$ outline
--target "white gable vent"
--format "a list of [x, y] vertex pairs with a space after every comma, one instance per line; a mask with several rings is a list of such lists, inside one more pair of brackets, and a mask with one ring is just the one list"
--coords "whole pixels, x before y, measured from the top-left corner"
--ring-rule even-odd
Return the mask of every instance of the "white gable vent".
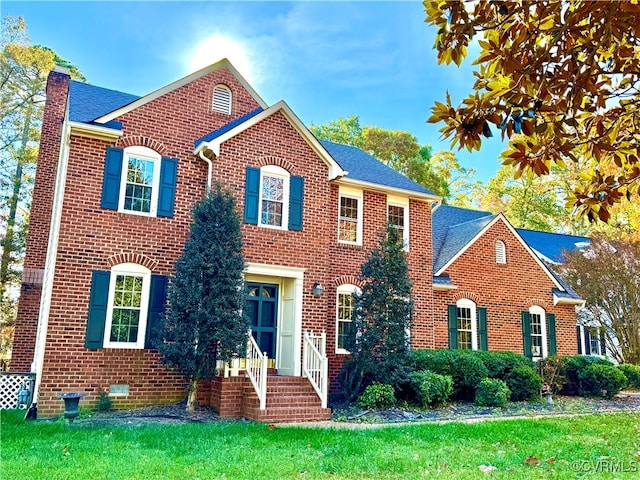
[[228, 115], [231, 114], [232, 93], [229, 88], [223, 85], [218, 85], [214, 87], [213, 100], [213, 111], [223, 113]]
[[495, 242], [495, 247], [496, 263], [499, 264], [506, 264], [506, 247], [503, 241], [499, 240]]

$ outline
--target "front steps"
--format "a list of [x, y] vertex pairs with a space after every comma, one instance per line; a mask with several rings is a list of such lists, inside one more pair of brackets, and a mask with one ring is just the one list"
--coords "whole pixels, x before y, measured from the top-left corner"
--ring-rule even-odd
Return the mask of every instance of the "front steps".
[[267, 379], [267, 387], [266, 410], [260, 410], [258, 397], [249, 380], [245, 383], [243, 393], [243, 416], [248, 419], [261, 422], [267, 422], [280, 423], [331, 420], [331, 412], [330, 408], [322, 408], [320, 399], [307, 378], [285, 376], [269, 375]]

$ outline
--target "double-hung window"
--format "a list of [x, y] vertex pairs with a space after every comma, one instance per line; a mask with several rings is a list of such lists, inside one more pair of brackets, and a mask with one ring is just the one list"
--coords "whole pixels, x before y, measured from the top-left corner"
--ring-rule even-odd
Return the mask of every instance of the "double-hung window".
[[524, 353], [527, 357], [538, 360], [557, 353], [555, 319], [555, 315], [547, 312], [540, 306], [535, 305], [530, 307], [528, 311], [522, 311], [522, 324]]
[[337, 321], [336, 336], [336, 352], [346, 354], [350, 352], [346, 349], [347, 343], [347, 339], [352, 332], [351, 328], [355, 309], [355, 300], [354, 293], [358, 294], [362, 292], [357, 286], [350, 284], [342, 284], [337, 289], [337, 313], [336, 317]]
[[409, 206], [408, 199], [392, 197], [388, 196], [387, 215], [387, 221], [391, 227], [397, 230], [399, 238], [401, 238], [403, 243], [404, 248], [407, 252], [409, 248]]
[[453, 349], [488, 350], [487, 317], [487, 309], [484, 307], [477, 307], [476, 303], [469, 299], [463, 299], [459, 300], [454, 304], [448, 306], [448, 319], [449, 347]]
[[354, 189], [349, 189], [340, 187], [339, 196], [338, 242], [357, 245], [362, 245], [362, 215], [363, 207], [362, 192]]
[[265, 166], [261, 170], [260, 205], [260, 218], [259, 225], [264, 226], [278, 228], [282, 228], [288, 224], [289, 173], [280, 167], [274, 166]]
[[546, 334], [545, 315], [544, 309], [535, 306], [530, 309], [530, 315], [531, 355], [533, 359], [539, 359], [547, 356]]
[[104, 346], [115, 348], [143, 348], [145, 335], [151, 274], [149, 270], [138, 264], [122, 264], [115, 267], [111, 270], [108, 298], [107, 315], [105, 329]]

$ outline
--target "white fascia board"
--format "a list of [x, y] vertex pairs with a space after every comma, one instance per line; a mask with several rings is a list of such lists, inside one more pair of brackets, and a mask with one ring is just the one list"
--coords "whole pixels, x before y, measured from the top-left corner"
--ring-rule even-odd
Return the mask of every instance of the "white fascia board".
[[285, 102], [282, 100], [275, 104], [209, 142], [203, 142], [195, 149], [194, 154], [198, 155], [202, 151], [209, 150], [217, 157], [220, 153], [220, 148], [223, 143], [231, 138], [248, 129], [277, 112], [281, 112], [329, 168], [329, 179], [331, 180], [343, 176], [347, 174], [311, 133]]
[[454, 285], [446, 285], [433, 283], [432, 285], [434, 291], [449, 291], [458, 289], [458, 287]]
[[435, 276], [439, 276], [472, 245], [488, 231], [496, 222], [501, 221], [505, 224], [508, 229], [512, 234], [520, 243], [550, 279], [557, 288], [562, 291], [566, 291], [563, 287], [556, 279], [546, 266], [540, 259], [533, 250], [523, 239], [511, 225], [503, 214], [504, 213], [500, 213], [482, 229], [453, 257], [439, 270], [433, 274]]
[[442, 197], [435, 195], [397, 188], [349, 178], [350, 177], [346, 176], [341, 178], [336, 182], [340, 185], [351, 186], [365, 190], [374, 191], [405, 197], [416, 200], [421, 201], [436, 203], [442, 200]]
[[94, 122], [101, 123], [105, 123], [131, 111], [162, 96], [195, 80], [221, 68], [227, 68], [250, 94], [262, 108], [267, 108], [267, 104], [257, 93], [228, 60], [225, 58], [217, 62], [180, 79], [169, 84], [101, 117], [97, 118]]
[[573, 305], [577, 306], [582, 307], [585, 305], [586, 301], [582, 299], [559, 297], [554, 294], [553, 297], [553, 304], [556, 305]]
[[98, 139], [101, 140], [116, 140], [122, 136], [123, 134], [122, 130], [114, 129], [97, 125], [70, 121], [68, 123], [71, 135]]

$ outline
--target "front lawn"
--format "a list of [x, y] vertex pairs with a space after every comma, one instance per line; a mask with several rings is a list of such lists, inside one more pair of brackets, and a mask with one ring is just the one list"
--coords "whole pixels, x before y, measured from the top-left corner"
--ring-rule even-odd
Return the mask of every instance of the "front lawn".
[[2, 411], [0, 478], [25, 479], [218, 479], [344, 478], [363, 479], [383, 478], [408, 479], [434, 476], [469, 479], [478, 478], [532, 479], [597, 477], [602, 478], [636, 478], [640, 469], [640, 413], [592, 415], [569, 418], [489, 421], [477, 424], [421, 424], [371, 429], [350, 429], [285, 427], [237, 422], [129, 427], [94, 427], [66, 424], [62, 420], [54, 422], [23, 422], [23, 412]]

